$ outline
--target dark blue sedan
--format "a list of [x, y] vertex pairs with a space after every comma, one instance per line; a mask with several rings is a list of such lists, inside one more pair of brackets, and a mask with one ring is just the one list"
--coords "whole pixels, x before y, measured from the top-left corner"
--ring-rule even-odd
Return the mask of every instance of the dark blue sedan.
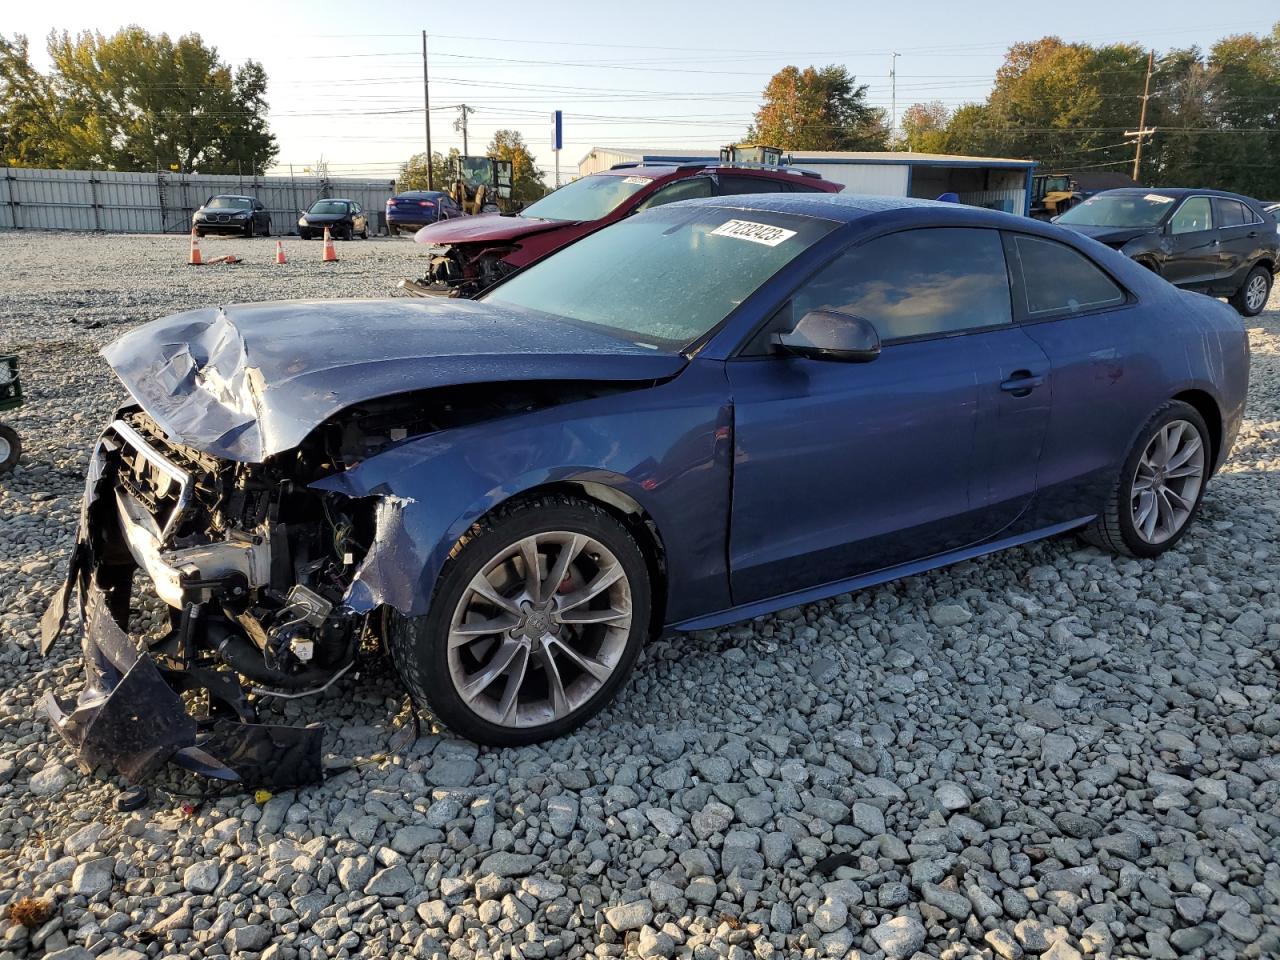
[[218, 658], [260, 688], [298, 693], [325, 689], [350, 667], [362, 640], [381, 639], [414, 697], [460, 733], [487, 744], [529, 744], [583, 724], [617, 692], [648, 636], [729, 623], [1073, 530], [1115, 553], [1153, 558], [1181, 540], [1241, 426], [1249, 370], [1242, 321], [1226, 304], [1178, 289], [1104, 245], [1051, 225], [959, 205], [846, 196], [756, 196], [678, 203], [627, 218], [510, 277], [478, 301], [318, 301], [210, 308], [163, 319], [123, 336], [104, 351], [136, 402], [117, 413], [91, 463], [88, 505], [69, 580], [80, 585], [94, 698], [86, 707], [58, 701], [50, 710], [73, 744], [102, 744], [94, 724], [128, 725], [139, 712], [135, 694], [100, 665], [119, 655], [128, 621], [127, 586], [138, 566], [174, 612], [174, 636], [128, 660], [133, 690], [208, 688], [213, 701], [233, 701], [214, 729], [203, 715], [158, 745], [143, 735], [116, 738], [149, 764], [168, 756], [215, 775], [279, 778], [252, 765], [260, 730], [306, 757], [315, 732], [258, 726], [230, 685], [184, 667]]
[[390, 236], [396, 236], [402, 231], [414, 232], [424, 226], [464, 215], [450, 195], [441, 191], [405, 191], [386, 200], [386, 217]]

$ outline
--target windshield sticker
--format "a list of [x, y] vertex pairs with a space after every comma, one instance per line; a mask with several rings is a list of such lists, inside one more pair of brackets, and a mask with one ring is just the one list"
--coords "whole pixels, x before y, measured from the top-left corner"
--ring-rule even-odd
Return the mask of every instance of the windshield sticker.
[[638, 176], [628, 176], [622, 181], [627, 184], [632, 184], [643, 185], [651, 183], [653, 178], [642, 177]]
[[734, 219], [726, 222], [711, 232], [711, 236], [722, 236], [735, 238], [774, 247], [796, 235], [796, 231], [767, 224]]
[[1149, 193], [1144, 196], [1144, 200], [1156, 202], [1172, 202], [1173, 198], [1158, 194], [1153, 193]]

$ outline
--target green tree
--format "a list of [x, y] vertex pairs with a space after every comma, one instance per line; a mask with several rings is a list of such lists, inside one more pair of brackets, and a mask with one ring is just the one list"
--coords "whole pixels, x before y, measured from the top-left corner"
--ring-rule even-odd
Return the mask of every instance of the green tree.
[[892, 145], [898, 149], [929, 153], [947, 153], [947, 128], [951, 113], [941, 101], [930, 102], [913, 104], [904, 111], [900, 123], [903, 132], [900, 141]]
[[822, 68], [787, 66], [773, 76], [764, 90], [762, 103], [747, 134], [747, 141], [761, 142], [787, 150], [875, 150], [887, 147], [888, 133], [885, 112], [866, 103], [866, 85], [859, 85], [845, 67], [833, 64]]
[[[0, 51], [0, 115], [7, 148], [17, 156], [58, 166], [137, 170], [160, 168], [211, 173], [260, 172], [275, 156], [277, 145], [266, 120], [266, 75], [261, 65], [251, 60], [234, 70], [194, 33], [175, 40], [130, 26], [107, 38], [98, 33], [51, 33], [47, 44], [54, 70], [46, 79], [30, 67], [25, 40], [7, 44]], [[44, 133], [32, 129], [31, 117], [45, 118]]]
[[547, 191], [547, 187], [537, 167], [536, 162], [519, 132], [508, 129], [498, 129], [486, 149], [486, 155], [495, 159], [511, 161], [512, 165], [512, 202], [525, 203], [540, 199]]
[[63, 120], [59, 103], [48, 79], [35, 70], [30, 62], [28, 39], [19, 34], [11, 41], [0, 35], [0, 163], [33, 167], [60, 167], [65, 165], [65, 146], [61, 137]]
[[[400, 168], [397, 180], [397, 189], [401, 191], [429, 189], [426, 160], [426, 153], [422, 152], [411, 156]], [[454, 164], [461, 151], [453, 147], [446, 156], [437, 151], [432, 153], [432, 185], [435, 190], [446, 190], [450, 184], [453, 174]]]

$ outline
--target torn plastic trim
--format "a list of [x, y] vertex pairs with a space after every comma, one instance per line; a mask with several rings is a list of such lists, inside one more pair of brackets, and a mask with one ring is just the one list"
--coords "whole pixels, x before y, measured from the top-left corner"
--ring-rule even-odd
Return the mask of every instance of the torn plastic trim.
[[[131, 782], [145, 781], [169, 761], [201, 775], [254, 787], [284, 789], [316, 783], [323, 779], [323, 729], [258, 723], [238, 679], [229, 671], [190, 665], [177, 669], [159, 661], [130, 638], [119, 618], [128, 617], [129, 583], [136, 568], [125, 544], [112, 486], [118, 442], [108, 428], [93, 450], [87, 473], [80, 525], [65, 579], [41, 619], [41, 652], [46, 655], [64, 626], [73, 593], [79, 592], [84, 685], [74, 700], [49, 692], [36, 708], [48, 716], [57, 732], [75, 751], [86, 770], [114, 769]], [[208, 694], [211, 712], [206, 719], [188, 715], [180, 693], [200, 690]]]

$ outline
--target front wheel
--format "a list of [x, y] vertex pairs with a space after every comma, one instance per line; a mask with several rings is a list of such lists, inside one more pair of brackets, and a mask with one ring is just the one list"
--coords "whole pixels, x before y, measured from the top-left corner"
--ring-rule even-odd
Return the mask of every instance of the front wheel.
[[1273, 281], [1272, 272], [1259, 264], [1250, 271], [1243, 285], [1228, 301], [1242, 316], [1249, 317], [1256, 316], [1262, 312], [1268, 302]]
[[1122, 467], [1116, 484], [1102, 512], [1084, 533], [1086, 539], [1098, 546], [1129, 556], [1150, 558], [1167, 551], [1181, 539], [1199, 509], [1213, 460], [1208, 430], [1200, 413], [1187, 403], [1171, 400], [1161, 406], [1145, 425]]
[[21, 442], [19, 436], [15, 430], [7, 425], [0, 423], [0, 474], [8, 473], [17, 463], [21, 453]]
[[562, 496], [537, 496], [506, 506], [474, 524], [455, 547], [439, 579], [431, 610], [421, 618], [394, 617], [388, 643], [400, 674], [415, 697], [424, 700], [449, 728], [479, 743], [496, 746], [523, 745], [557, 737], [581, 725], [611, 700], [632, 669], [649, 625], [651, 592], [647, 564], [635, 540], [619, 520], [597, 504]]

